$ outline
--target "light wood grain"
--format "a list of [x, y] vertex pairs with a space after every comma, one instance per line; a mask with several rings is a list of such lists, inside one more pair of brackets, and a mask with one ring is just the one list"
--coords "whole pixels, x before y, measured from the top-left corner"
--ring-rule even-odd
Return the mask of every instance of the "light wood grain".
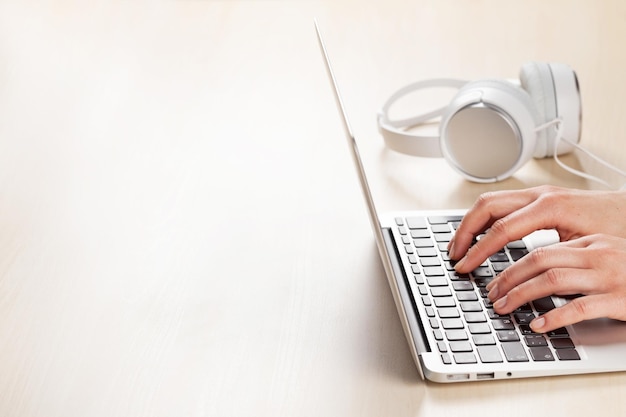
[[[551, 378], [442, 387], [421, 381], [412, 362], [378, 258], [314, 34], [313, 18], [322, 26], [380, 208], [468, 207], [482, 191], [548, 183], [585, 188], [590, 185], [561, 171], [552, 161], [532, 161], [511, 180], [490, 186], [465, 183], [440, 160], [419, 160], [385, 150], [375, 124], [375, 113], [389, 93], [405, 83], [428, 77], [516, 77], [520, 64], [529, 58], [567, 62], [578, 71], [584, 102], [583, 145], [618, 165], [626, 162], [623, 140], [624, 55], [620, 41], [626, 36], [626, 8], [621, 2], [561, 1], [197, 1], [0, 2], [0, 415], [5, 416], [368, 416], [476, 416], [495, 409], [512, 416], [528, 415], [530, 408], [560, 407], [559, 415], [624, 415], [626, 406], [618, 400], [626, 383], [624, 374]], [[586, 167], [584, 158], [571, 156], [566, 161]], [[425, 178], [435, 176], [437, 183], [426, 186]]]

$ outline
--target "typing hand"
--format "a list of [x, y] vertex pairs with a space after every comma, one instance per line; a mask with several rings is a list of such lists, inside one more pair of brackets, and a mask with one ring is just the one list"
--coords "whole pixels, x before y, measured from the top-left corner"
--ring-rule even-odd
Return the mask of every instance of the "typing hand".
[[[499, 275], [488, 287], [496, 312], [507, 314], [526, 302], [548, 295], [586, 294], [562, 307], [545, 314], [532, 323], [533, 331], [543, 332], [583, 320], [599, 317], [608, 317], [626, 320], [626, 276], [618, 266], [626, 263], [626, 193], [583, 191], [544, 186], [525, 190], [495, 192], [482, 195], [464, 218], [449, 246], [450, 257], [459, 261], [456, 266], [457, 272], [470, 272], [507, 243], [540, 229], [556, 229], [563, 243], [535, 250]], [[470, 247], [475, 236], [486, 231], [485, 235], [475, 244]]]

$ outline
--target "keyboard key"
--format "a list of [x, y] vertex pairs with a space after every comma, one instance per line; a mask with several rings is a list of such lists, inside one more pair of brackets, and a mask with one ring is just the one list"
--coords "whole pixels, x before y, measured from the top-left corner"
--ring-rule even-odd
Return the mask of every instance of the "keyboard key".
[[439, 287], [435, 287], [431, 288], [431, 295], [434, 297], [450, 297], [452, 296], [452, 292], [450, 288], [446, 286], [437, 286]]
[[529, 325], [523, 324], [519, 326], [519, 328], [520, 332], [524, 335], [537, 334], [531, 329]]
[[504, 252], [498, 252], [489, 257], [489, 259], [492, 263], [505, 262], [509, 262], [509, 259], [506, 253]]
[[507, 361], [512, 362], [528, 362], [529, 360], [527, 355], [523, 346], [520, 342], [506, 342], [501, 345], [503, 349]]
[[449, 261], [445, 261], [444, 264], [445, 269], [450, 272], [450, 271], [454, 271], [454, 266], [455, 262]]
[[538, 361], [554, 361], [555, 359], [551, 351], [548, 347], [544, 346], [536, 346], [530, 348], [530, 353], [533, 360]]
[[467, 313], [464, 313], [464, 317], [467, 323], [482, 323], [487, 321], [486, 316], [481, 312], [471, 312]]
[[518, 341], [520, 340], [519, 336], [515, 330], [499, 330], [501, 331], [497, 331], [497, 336], [499, 341], [502, 342], [511, 342]]
[[550, 337], [554, 337], [569, 336], [569, 335], [568, 331], [564, 328], [559, 328], [548, 332], [548, 336]]
[[435, 224], [431, 226], [431, 228], [432, 232], [436, 234], [439, 233], [450, 233], [451, 230], [449, 225], [447, 223], [445, 224]]
[[525, 342], [528, 347], [547, 346], [548, 344], [544, 336], [540, 334], [528, 334], [530, 335], [525, 335], [524, 338]]
[[456, 282], [452, 282], [452, 286], [455, 291], [473, 291], [473, 287], [474, 288], [472, 283], [468, 281], [454, 281]]
[[430, 318], [429, 320], [431, 328], [434, 329], [438, 329], [439, 327], [439, 321], [435, 318]]
[[561, 360], [580, 360], [580, 356], [579, 355], [575, 349], [560, 349], [556, 350], [557, 357]]
[[452, 362], [450, 357], [449, 354], [445, 353], [444, 353], [441, 355], [442, 361], [444, 364], [451, 364]]
[[535, 318], [535, 314], [533, 313], [514, 313], [513, 315], [515, 319], [515, 320], [518, 324], [523, 325], [521, 324], [528, 325]]
[[451, 281], [458, 282], [467, 282], [471, 279], [470, 278], [468, 274], [460, 274], [456, 272], [450, 272], [448, 276]]
[[454, 359], [456, 364], [471, 364], [478, 363], [474, 354], [470, 352], [466, 352], [468, 353], [457, 353], [453, 354]]
[[444, 353], [448, 351], [446, 343], [442, 341], [438, 341], [437, 343], [438, 349], [440, 353]]
[[434, 242], [429, 238], [419, 238], [413, 240], [413, 243], [416, 248], [434, 248]]
[[457, 291], [456, 296], [459, 301], [478, 301], [478, 297], [475, 292], [464, 291], [462, 292], [458, 292]]
[[473, 351], [472, 344], [467, 341], [451, 341], [449, 344], [450, 350], [453, 352], [469, 352]]
[[444, 319], [445, 318], [459, 318], [460, 314], [457, 308], [441, 308], [437, 310], [437, 312], [440, 318]]
[[446, 278], [444, 277], [428, 277], [426, 280], [429, 286], [433, 287], [442, 286], [447, 286], [448, 282]]
[[493, 308], [489, 308], [488, 310], [487, 308], [487, 313], [490, 319], [507, 319], [511, 317], [507, 314], [499, 314], [494, 311]]
[[433, 333], [436, 340], [441, 341], [443, 340], [443, 334], [439, 329], [435, 329], [434, 331], [433, 329]]
[[450, 329], [462, 329], [464, 328], [464, 324], [462, 320], [458, 318], [450, 318], [448, 319], [442, 319], [441, 321], [443, 328], [447, 330]]
[[428, 277], [437, 276], [445, 276], [445, 274], [443, 268], [438, 266], [434, 266], [430, 267], [425, 267], [424, 270], [424, 275]]
[[441, 308], [452, 307], [456, 306], [456, 302], [454, 298], [454, 297], [449, 296], [451, 297], [438, 297], [434, 298], [434, 302], [436, 307]]
[[490, 277], [486, 278], [474, 278], [474, 285], [475, 283], [477, 287], [482, 288], [486, 287], [492, 280], [493, 282], [493, 277]]
[[504, 361], [497, 346], [485, 345], [487, 346], [478, 346], [477, 349], [481, 362], [486, 363], [500, 363]]
[[416, 250], [417, 255], [421, 258], [428, 257], [436, 257], [437, 255], [437, 250], [433, 247], [418, 247]]
[[555, 306], [553, 300], [549, 297], [543, 297], [532, 302], [536, 310], [541, 313], [549, 311], [555, 308]]
[[515, 310], [515, 313], [532, 313], [533, 311], [533, 310], [529, 303], [526, 303], [519, 307]]
[[459, 341], [468, 340], [468, 336], [465, 330], [449, 330], [445, 332], [445, 333], [447, 340], [452, 341]]
[[482, 311], [482, 307], [480, 303], [478, 302], [460, 302], [461, 310], [464, 312], [477, 312]]
[[511, 258], [514, 262], [519, 260], [520, 259], [524, 256], [528, 254], [528, 250], [524, 249], [511, 249], [509, 253], [511, 257]]
[[569, 349], [574, 348], [574, 345], [571, 339], [567, 337], [562, 337], [564, 338], [554, 338], [550, 339], [550, 341], [553, 347], [558, 350], [559, 349]]
[[430, 241], [431, 236], [429, 231], [427, 230], [429, 229], [418, 229], [416, 230], [412, 230], [410, 231], [410, 235], [412, 239], [429, 239]]
[[438, 242], [448, 242], [451, 240], [452, 234], [448, 232], [449, 233], [435, 233], [435, 240]]
[[408, 217], [406, 220], [409, 229], [423, 229], [427, 228], [427, 226], [426, 219], [422, 217]]
[[515, 329], [515, 327], [513, 323], [510, 319], [494, 319], [493, 321], [492, 319], [492, 324], [495, 330], [511, 330]]
[[420, 265], [423, 267], [427, 267], [440, 266], [441, 264], [438, 258], [436, 257], [425, 257], [423, 258], [419, 258]]
[[507, 261], [508, 262], [492, 262], [492, 267], [496, 273], [499, 273], [503, 271], [511, 265], [511, 263]]
[[488, 323], [472, 323], [468, 324], [468, 330], [469, 330], [471, 334], [486, 334], [491, 333], [491, 328]]
[[475, 345], [479, 346], [484, 345], [495, 345], [496, 343], [495, 338], [490, 334], [478, 334], [472, 336], [472, 339]]
[[477, 278], [484, 278], [493, 277], [493, 273], [492, 273], [490, 268], [488, 267], [479, 267], [472, 271], [472, 275]]

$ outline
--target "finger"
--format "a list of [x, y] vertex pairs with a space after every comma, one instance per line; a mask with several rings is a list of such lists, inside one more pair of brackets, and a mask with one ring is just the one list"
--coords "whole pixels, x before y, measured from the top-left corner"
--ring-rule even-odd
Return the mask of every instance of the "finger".
[[611, 317], [616, 308], [623, 308], [623, 305], [616, 306], [619, 302], [616, 297], [609, 294], [603, 294], [599, 295], [592, 295], [575, 298], [563, 306], [554, 309], [544, 314], [533, 320], [530, 324], [531, 329], [537, 333], [545, 333], [552, 330], [586, 320], [603, 317]]
[[550, 229], [556, 227], [553, 211], [548, 209], [546, 200], [539, 199], [495, 221], [491, 226], [484, 236], [468, 249], [465, 255], [456, 265], [456, 270], [461, 273], [467, 273], [479, 266], [487, 258], [510, 242], [521, 239], [534, 231], [542, 229]]
[[583, 250], [588, 244], [584, 241], [571, 241], [535, 249], [502, 272], [486, 286], [489, 291], [489, 298], [494, 301], [500, 298], [519, 285], [541, 275], [548, 278], [551, 291], [562, 290], [556, 286], [563, 285], [556, 280], [560, 278], [550, 271], [562, 268], [581, 270], [588, 269], [590, 264], [587, 258], [594, 253], [588, 253]]
[[[525, 304], [538, 299], [555, 294], [560, 295], [583, 294], [598, 293], [598, 281], [597, 276], [593, 271], [569, 268], [553, 268], [515, 287], [499, 298], [493, 304], [494, 310], [500, 314], [507, 314], [512, 312], [519, 307]], [[492, 290], [499, 291], [497, 287]]]
[[475, 236], [481, 233], [489, 227], [494, 221], [507, 215], [529, 204], [537, 198], [537, 192], [533, 189], [518, 191], [501, 191], [486, 193], [482, 194], [477, 200], [472, 208], [468, 211], [464, 217], [448, 247], [452, 259], [457, 259], [465, 254], [472, 243]]

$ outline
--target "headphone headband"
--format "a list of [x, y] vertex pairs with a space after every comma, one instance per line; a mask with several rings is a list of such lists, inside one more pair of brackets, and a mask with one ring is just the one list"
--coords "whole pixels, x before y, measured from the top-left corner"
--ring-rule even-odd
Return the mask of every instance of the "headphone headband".
[[[529, 62], [520, 69], [520, 80], [487, 79], [469, 82], [457, 79], [435, 79], [415, 82], [396, 91], [384, 104], [377, 118], [379, 129], [387, 147], [398, 152], [414, 156], [435, 158], [442, 157], [454, 168], [466, 178], [476, 182], [492, 182], [502, 180], [509, 177], [532, 157], [541, 158], [553, 156], [554, 149], [559, 154], [570, 152], [580, 138], [581, 105], [580, 94], [575, 72], [568, 65], [542, 62]], [[389, 109], [400, 99], [413, 92], [433, 87], [460, 89], [448, 105], [413, 117], [398, 119], [389, 119]], [[438, 135], [422, 135], [410, 129], [434, 120], [440, 117]], [[541, 127], [554, 120], [560, 120], [560, 130], [565, 140], [559, 140], [554, 128]]]
[[468, 81], [456, 79], [433, 79], [431, 80], [419, 81], [408, 85], [395, 92], [384, 104], [378, 116], [378, 122], [379, 130], [383, 137], [386, 144], [389, 148], [399, 152], [414, 156], [427, 157], [443, 157], [438, 135], [432, 136], [417, 135], [406, 132], [406, 130], [427, 122], [441, 116], [445, 110], [447, 106], [442, 107], [433, 111], [410, 118], [400, 119], [393, 120], [389, 118], [389, 110], [398, 100], [411, 93], [430, 88], [454, 88], [459, 89], [466, 85]]

